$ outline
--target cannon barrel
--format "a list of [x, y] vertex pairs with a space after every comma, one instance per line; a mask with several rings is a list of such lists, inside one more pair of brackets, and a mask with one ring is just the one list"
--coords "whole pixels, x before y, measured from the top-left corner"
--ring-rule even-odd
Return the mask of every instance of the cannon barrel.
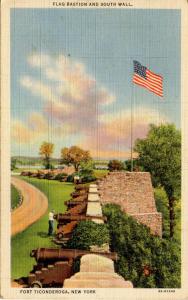
[[77, 197], [75, 197], [71, 199], [66, 201], [68, 204], [69, 200], [70, 202], [73, 201], [81, 201], [79, 202], [84, 201], [86, 201], [88, 198], [88, 194], [85, 194]]
[[75, 186], [75, 191], [77, 191], [84, 190], [88, 192], [89, 191], [89, 187], [87, 186], [82, 185], [79, 185]]
[[107, 252], [98, 252], [82, 250], [74, 249], [65, 249], [45, 248], [38, 248], [31, 251], [30, 256], [35, 258], [37, 262], [53, 261], [57, 261], [66, 260], [75, 259], [87, 254], [95, 254], [104, 256], [113, 260], [117, 261], [118, 257], [117, 253], [113, 252], [109, 253]]
[[79, 203], [73, 207], [68, 209], [64, 214], [67, 215], [78, 215], [86, 212], [87, 207], [87, 203], [85, 202], [81, 203]]
[[80, 196], [77, 200], [77, 198], [74, 198], [74, 200], [69, 200], [64, 202], [66, 206], [67, 204], [67, 206], [76, 205], [84, 202], [88, 202], [85, 200], [87, 200], [87, 196], [86, 198], [80, 198]]
[[108, 219], [104, 216], [99, 216], [93, 217], [93, 216], [77, 215], [65, 215], [60, 213], [55, 215], [54, 214], [54, 219], [55, 219], [59, 222], [65, 221], [67, 220], [74, 221], [74, 220], [78, 221], [87, 220], [98, 219], [106, 221]]
[[88, 193], [88, 191], [86, 190], [78, 190], [80, 191], [75, 191], [71, 193], [71, 197], [74, 198], [78, 197], [79, 196], [87, 195]]

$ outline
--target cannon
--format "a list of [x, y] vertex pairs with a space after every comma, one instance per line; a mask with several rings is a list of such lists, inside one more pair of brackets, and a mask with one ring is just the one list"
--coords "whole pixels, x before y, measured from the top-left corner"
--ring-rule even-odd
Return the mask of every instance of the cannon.
[[100, 220], [106, 221], [106, 217], [100, 216], [92, 217], [94, 216], [76, 215], [68, 215], [58, 214], [57, 219], [58, 222], [56, 234], [56, 243], [60, 243], [61, 240], [63, 243], [64, 244], [70, 239], [72, 232], [78, 223], [78, 222], [88, 220], [93, 220], [94, 218]]
[[79, 201], [75, 200], [77, 201], [71, 200], [67, 201], [66, 200], [65, 205], [66, 205], [68, 209], [72, 208], [77, 205], [81, 203], [86, 202], [85, 200]]
[[84, 255], [89, 254], [95, 254], [104, 256], [115, 261], [119, 260], [118, 259], [118, 257], [117, 253], [113, 252], [100, 252], [91, 251], [76, 249], [65, 249], [45, 248], [38, 248], [31, 251], [30, 256], [35, 258], [36, 262], [45, 263], [51, 263], [59, 261], [69, 261], [74, 259], [79, 258]]
[[71, 193], [72, 198], [75, 198], [79, 196], [86, 195], [88, 194], [88, 191], [84, 189], [84, 190], [75, 191]]
[[86, 190], [84, 191], [88, 192], [89, 188], [88, 186], [81, 184], [75, 186], [75, 191]]
[[32, 172], [30, 171], [22, 171], [20, 175], [23, 176], [31, 176], [32, 174]]
[[30, 273], [27, 282], [29, 287], [37, 288], [48, 287], [63, 287], [64, 280], [72, 276], [74, 272], [73, 271], [73, 264], [74, 260], [79, 258], [84, 255], [89, 254], [95, 254], [105, 256], [113, 260], [119, 259], [116, 253], [111, 253], [107, 252], [101, 253], [94, 251], [90, 251], [74, 249], [66, 249], [44, 248], [39, 248], [31, 251], [30, 256], [36, 259], [37, 264]]
[[60, 224], [58, 224], [57, 228], [56, 237], [58, 240], [62, 240], [63, 244], [65, 244], [71, 237], [71, 235], [73, 230], [76, 226], [78, 222], [79, 221], [70, 221], [70, 222], [64, 225]]
[[[91, 216], [79, 215], [65, 215], [61, 213], [54, 215], [54, 219], [56, 219], [58, 223], [58, 225], [61, 224], [66, 224], [67, 222], [74, 221], [91, 220], [95, 217]], [[102, 216], [96, 216], [95, 219], [99, 219], [105, 221], [108, 219], [104, 216], [100, 217]]]
[[88, 193], [84, 193], [86, 194], [83, 194], [73, 198], [73, 199], [70, 200], [73, 201], [82, 201], [82, 200], [85, 201], [83, 200], [87, 200], [88, 196]]
[[78, 204], [72, 208], [71, 208], [64, 213], [64, 215], [76, 215], [84, 213], [86, 213], [87, 205], [87, 203], [85, 202]]
[[78, 204], [68, 210], [63, 214], [56, 214], [54, 215], [54, 219], [56, 219], [58, 223], [57, 228], [56, 237], [53, 241], [57, 244], [63, 244], [65, 245], [66, 243], [70, 238], [73, 230], [76, 226], [79, 220], [76, 219], [78, 218], [73, 218], [71, 219], [72, 216], [76, 216], [86, 214], [87, 204], [87, 202], [83, 202], [83, 203]]
[[54, 241], [58, 244], [64, 244], [64, 246], [69, 239], [70, 239], [72, 232], [78, 223], [79, 222], [85, 220], [93, 220], [94, 218], [99, 220], [106, 221], [106, 217], [100, 216], [92, 217], [94, 216], [86, 216], [85, 214], [69, 215], [62, 214], [58, 214], [54, 216], [56, 219], [58, 223], [57, 225], [56, 238]]
[[85, 195], [79, 196], [77, 197], [66, 201], [65, 204], [68, 206], [74, 205], [74, 203], [77, 204], [80, 202], [82, 202], [87, 201], [88, 197], [88, 196], [86, 193]]

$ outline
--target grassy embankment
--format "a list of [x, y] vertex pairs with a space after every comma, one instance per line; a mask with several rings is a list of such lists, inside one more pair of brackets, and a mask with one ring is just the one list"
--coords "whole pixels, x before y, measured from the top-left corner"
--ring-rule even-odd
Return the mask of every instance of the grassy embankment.
[[[169, 226], [169, 218], [168, 199], [166, 194], [164, 190], [164, 189], [159, 187], [154, 189], [155, 198], [156, 202], [157, 210], [162, 213], [163, 223], [163, 237], [168, 238], [169, 238], [170, 231]], [[174, 212], [175, 210], [175, 220], [174, 237], [174, 241], [175, 241], [179, 244], [181, 244], [181, 200], [179, 200], [175, 202]]]
[[11, 208], [14, 209], [18, 204], [20, 200], [19, 193], [17, 189], [12, 185], [11, 186]]
[[[42, 217], [35, 223], [22, 232], [13, 237], [11, 243], [11, 268], [12, 266], [11, 274], [12, 279], [21, 278], [19, 277], [27, 276], [30, 271], [35, 263], [34, 259], [30, 257], [30, 251], [38, 247], [56, 247], [51, 238], [47, 237], [48, 227], [48, 210], [45, 215]], [[49, 202], [49, 209], [53, 209], [57, 212], [64, 212], [66, 209], [64, 202], [70, 198], [70, 194], [73, 190], [73, 184], [69, 183], [63, 183], [56, 181], [45, 180], [41, 179], [21, 177], [25, 180], [32, 184], [38, 188], [47, 195]]]

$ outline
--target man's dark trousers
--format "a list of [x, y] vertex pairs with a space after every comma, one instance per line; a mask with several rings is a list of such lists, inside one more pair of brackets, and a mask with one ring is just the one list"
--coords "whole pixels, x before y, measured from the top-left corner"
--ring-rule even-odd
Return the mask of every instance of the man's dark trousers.
[[51, 220], [49, 220], [49, 224], [48, 235], [52, 235], [53, 233], [53, 221]]

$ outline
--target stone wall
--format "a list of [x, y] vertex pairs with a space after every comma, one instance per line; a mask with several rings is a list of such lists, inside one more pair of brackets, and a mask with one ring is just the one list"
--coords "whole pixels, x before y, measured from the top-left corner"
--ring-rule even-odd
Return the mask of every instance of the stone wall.
[[161, 213], [158, 213], [156, 208], [153, 190], [150, 173], [146, 172], [110, 172], [107, 176], [98, 182], [98, 186], [100, 193], [100, 197], [102, 204], [110, 203], [114, 203], [120, 205], [123, 210], [128, 214], [132, 216], [140, 222], [144, 224], [150, 228], [152, 233], [161, 236], [162, 234], [162, 218]]
[[151, 233], [155, 235], [162, 236], [162, 214], [157, 212], [156, 213], [152, 213], [136, 214], [132, 214], [131, 216], [135, 218], [138, 221], [143, 224], [147, 226], [151, 229]]

